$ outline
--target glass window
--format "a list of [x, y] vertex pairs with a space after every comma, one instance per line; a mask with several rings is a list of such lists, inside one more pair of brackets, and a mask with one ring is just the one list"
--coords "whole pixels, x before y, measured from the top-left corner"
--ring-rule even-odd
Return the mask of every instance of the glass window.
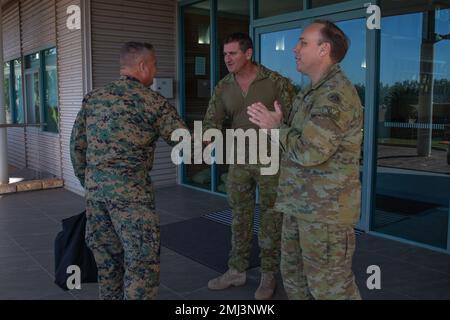
[[[210, 47], [211, 43], [210, 26], [210, 12], [209, 1], [204, 1], [196, 4], [183, 7], [184, 27], [183, 25], [184, 47], [184, 107], [184, 115], [186, 123], [192, 131], [194, 128], [194, 121], [202, 121], [206, 112], [211, 94], [211, 72]], [[211, 166], [206, 164], [186, 164], [184, 167], [184, 182], [191, 185], [209, 190], [211, 189]]]
[[298, 11], [303, 9], [303, 0], [285, 0], [281, 1], [277, 0], [257, 0], [257, 18], [264, 18], [278, 15], [293, 12]]
[[345, 2], [350, 0], [311, 0], [311, 7], [313, 8], [325, 6], [333, 4]]
[[40, 103], [41, 105], [40, 96], [40, 53], [35, 53], [25, 57], [25, 75], [26, 95], [27, 117], [27, 123], [34, 124], [40, 123], [41, 116]]
[[14, 96], [15, 102], [13, 106], [14, 108], [14, 123], [25, 123], [24, 110], [23, 100], [22, 81], [22, 63], [21, 59], [13, 59], [14, 67]]
[[[249, 13], [249, 8], [248, 1], [243, 2], [240, 0], [218, 0], [218, 19], [217, 23], [218, 33], [218, 46], [217, 44], [218, 56], [218, 81], [229, 73], [224, 61], [223, 48], [223, 43], [226, 37], [232, 33], [237, 32], [248, 33], [250, 20]], [[226, 164], [217, 164], [214, 171], [215, 177], [215, 182], [214, 190], [221, 193], [226, 193], [226, 184], [229, 166]], [[231, 122], [226, 120], [223, 125], [224, 149], [222, 154], [225, 154], [227, 139], [225, 130], [231, 128]]]
[[366, 58], [366, 19], [355, 19], [336, 22], [336, 25], [346, 34], [350, 41], [350, 45], [347, 54], [340, 64], [346, 74], [357, 90], [363, 106], [365, 105]]
[[392, 11], [382, 19], [380, 80], [377, 149], [376, 210], [372, 217], [371, 228], [375, 231], [441, 248], [447, 248], [449, 209], [450, 159], [450, 40], [444, 36], [450, 34], [450, 9], [437, 8], [430, 11], [428, 7], [417, 12], [398, 15], [392, 15]]
[[[42, 130], [52, 132], [58, 132], [58, 95], [56, 61], [56, 48], [53, 48], [29, 55], [25, 57], [25, 85], [27, 116], [27, 122], [31, 124], [46, 123]], [[17, 77], [16, 82], [17, 90], [20, 90], [20, 77]], [[16, 67], [20, 70], [20, 61], [18, 61]], [[17, 101], [19, 106], [21, 104], [20, 97]]]
[[47, 124], [44, 128], [45, 131], [58, 132], [58, 100], [57, 81], [56, 58], [56, 48], [51, 48], [53, 49], [45, 50], [43, 55], [45, 64], [44, 79], [44, 111], [45, 123]]
[[6, 110], [6, 123], [10, 124], [13, 120], [12, 110], [11, 105], [10, 89], [11, 83], [10, 81], [11, 77], [11, 66], [10, 62], [5, 62], [4, 65], [4, 89], [4, 102]]
[[309, 82], [308, 78], [297, 71], [294, 57], [293, 50], [297, 43], [303, 29], [295, 28], [291, 29], [261, 34], [260, 40], [261, 42], [260, 49], [260, 60], [262, 64], [271, 69], [278, 72], [284, 76], [290, 79], [297, 88], [298, 91]]
[[40, 53], [35, 53], [25, 57], [25, 68], [28, 69], [36, 68], [40, 68]]
[[40, 103], [39, 80], [39, 72], [31, 72], [26, 74], [26, 90], [27, 98], [26, 96], [27, 104], [27, 122], [31, 124], [35, 124], [40, 123]]
[[[277, 71], [292, 81], [298, 90], [302, 88], [310, 82], [309, 78], [297, 71], [294, 56], [293, 49], [296, 45], [300, 36], [303, 31], [301, 27], [269, 33], [265, 33], [261, 35], [261, 63], [273, 70]], [[350, 47], [343, 61], [340, 63], [342, 68], [350, 80], [355, 85], [364, 107], [365, 101], [366, 53], [366, 19], [354, 19], [350, 20], [336, 22], [337, 26], [347, 35], [350, 40]], [[359, 169], [362, 171], [362, 163]], [[363, 177], [361, 172], [360, 178]]]
[[[269, 33], [265, 33], [261, 35], [261, 63], [273, 70], [277, 71], [292, 81], [297, 88], [299, 90], [310, 82], [308, 78], [297, 71], [293, 50], [297, 43], [302, 31], [301, 27]], [[366, 46], [366, 28], [364, 19], [355, 19], [353, 20], [341, 21], [336, 23], [350, 39], [350, 46], [346, 56], [341, 63], [342, 68], [359, 92], [362, 103], [364, 104], [365, 94]]]
[[11, 61], [4, 63], [4, 87], [5, 99], [6, 113], [7, 123], [24, 123], [23, 97], [22, 96], [22, 80], [21, 59], [16, 59]]

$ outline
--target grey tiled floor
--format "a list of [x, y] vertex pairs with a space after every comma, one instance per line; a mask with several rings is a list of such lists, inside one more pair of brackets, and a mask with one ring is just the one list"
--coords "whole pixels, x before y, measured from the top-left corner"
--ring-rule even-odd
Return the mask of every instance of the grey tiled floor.
[[[63, 189], [57, 189], [16, 194], [0, 197], [0, 299], [90, 300], [97, 298], [98, 293], [97, 284], [83, 284], [81, 290], [68, 292], [63, 291], [53, 284], [54, 263], [53, 242], [61, 227], [60, 220], [76, 214], [84, 210], [84, 202], [82, 198]], [[364, 234], [357, 236], [357, 248], [354, 258], [354, 269], [363, 299], [450, 299], [450, 256], [389, 240]], [[208, 280], [218, 275], [217, 272], [182, 255], [163, 247], [161, 253], [161, 283], [158, 299], [190, 300], [201, 299], [252, 299], [259, 280], [259, 272], [257, 268], [249, 270], [247, 286], [216, 292], [209, 291], [206, 286]], [[211, 212], [227, 208], [227, 203], [225, 198], [208, 194], [180, 186], [156, 190], [157, 208], [161, 216], [161, 224], [168, 224], [198, 217]], [[379, 265], [382, 273], [382, 290], [369, 291], [366, 287], [367, 274], [366, 270], [369, 265]], [[279, 286], [274, 299], [287, 299], [282, 286], [279, 275]]]

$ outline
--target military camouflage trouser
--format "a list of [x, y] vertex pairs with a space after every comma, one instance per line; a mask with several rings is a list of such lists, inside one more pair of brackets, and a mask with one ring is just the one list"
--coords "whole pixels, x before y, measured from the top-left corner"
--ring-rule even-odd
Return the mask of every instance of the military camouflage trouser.
[[355, 248], [355, 235], [352, 225], [334, 225], [322, 223], [307, 222], [289, 214], [284, 214], [283, 222], [281, 252], [281, 270], [284, 286], [289, 299], [293, 300], [316, 299], [325, 300], [344, 299], [361, 299], [352, 270], [352, 259]]
[[88, 200], [86, 211], [87, 218], [86, 231], [86, 241], [88, 246], [94, 254], [98, 270], [99, 295], [101, 299], [125, 299], [133, 300], [152, 299], [156, 296], [159, 284], [160, 266], [160, 240], [159, 217], [149, 205], [138, 203], [115, 203], [108, 201], [96, 201]]
[[232, 227], [232, 248], [228, 263], [229, 267], [242, 272], [248, 268], [253, 234], [252, 230], [255, 204], [256, 190], [257, 184], [259, 188], [260, 208], [260, 220], [258, 237], [259, 241], [261, 264], [261, 270], [264, 272], [277, 272], [279, 268], [282, 214], [272, 209], [276, 199], [279, 175], [267, 176], [261, 175], [259, 165], [230, 165], [227, 180], [227, 188], [228, 200], [233, 212]]

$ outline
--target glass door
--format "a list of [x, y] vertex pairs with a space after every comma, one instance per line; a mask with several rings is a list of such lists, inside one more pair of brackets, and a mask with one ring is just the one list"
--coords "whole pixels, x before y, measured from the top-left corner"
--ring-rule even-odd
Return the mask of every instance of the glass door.
[[448, 248], [449, 242], [450, 158], [450, 26], [450, 6], [442, 7], [430, 7], [429, 1], [418, 1], [414, 10], [382, 0], [382, 21], [380, 83], [378, 121], [376, 189], [376, 208], [371, 221], [371, 230], [390, 236], [401, 238], [424, 245], [444, 249]]
[[[256, 30], [257, 40], [259, 37], [259, 61], [267, 67], [278, 72], [291, 80], [298, 90], [300, 90], [309, 83], [309, 79], [297, 71], [293, 51], [302, 32], [305, 27], [315, 19], [309, 19], [277, 26], [276, 28], [270, 27], [264, 27]], [[359, 94], [363, 106], [365, 106], [366, 80], [366, 20], [365, 13], [359, 9], [354, 11], [339, 15], [333, 15], [319, 18], [335, 21], [338, 27], [340, 27], [350, 40], [350, 46], [345, 59], [341, 62], [341, 66], [350, 80], [355, 86]], [[363, 163], [363, 158], [362, 156], [360, 168], [360, 178], [362, 181]]]
[[[184, 78], [184, 100], [183, 111], [184, 119], [192, 133], [194, 126], [194, 121], [202, 121], [206, 111], [211, 94], [211, 57], [210, 4], [209, 0], [201, 2], [183, 7], [183, 32], [182, 36], [183, 40]], [[183, 164], [183, 182], [192, 186], [208, 190], [211, 190], [211, 166], [206, 164]]]
[[[237, 32], [248, 33], [250, 24], [249, 3], [238, 0], [218, 0], [214, 2], [207, 0], [188, 5], [182, 7], [182, 37], [184, 77], [183, 81], [184, 85], [182, 109], [185, 120], [191, 130], [194, 128], [194, 121], [203, 121], [211, 96], [212, 89], [218, 81], [227, 75], [228, 71], [224, 63], [223, 50], [223, 42], [228, 35]], [[183, 164], [183, 183], [198, 188], [220, 193], [226, 193], [226, 182], [229, 165]], [[231, 123], [225, 122], [223, 126], [223, 132], [230, 127]]]

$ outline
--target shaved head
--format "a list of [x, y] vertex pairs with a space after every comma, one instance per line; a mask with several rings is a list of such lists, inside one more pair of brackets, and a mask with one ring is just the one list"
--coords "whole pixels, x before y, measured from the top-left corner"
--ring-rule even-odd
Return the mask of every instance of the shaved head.
[[122, 46], [120, 54], [120, 74], [133, 77], [137, 79], [146, 86], [150, 86], [153, 82], [154, 77], [156, 73], [156, 58], [155, 51], [152, 45], [148, 43], [136, 42], [127, 42]]
[[153, 52], [153, 47], [150, 43], [134, 42], [126, 42], [122, 47], [120, 53], [120, 68], [128, 68], [132, 69], [134, 68], [149, 55]]

